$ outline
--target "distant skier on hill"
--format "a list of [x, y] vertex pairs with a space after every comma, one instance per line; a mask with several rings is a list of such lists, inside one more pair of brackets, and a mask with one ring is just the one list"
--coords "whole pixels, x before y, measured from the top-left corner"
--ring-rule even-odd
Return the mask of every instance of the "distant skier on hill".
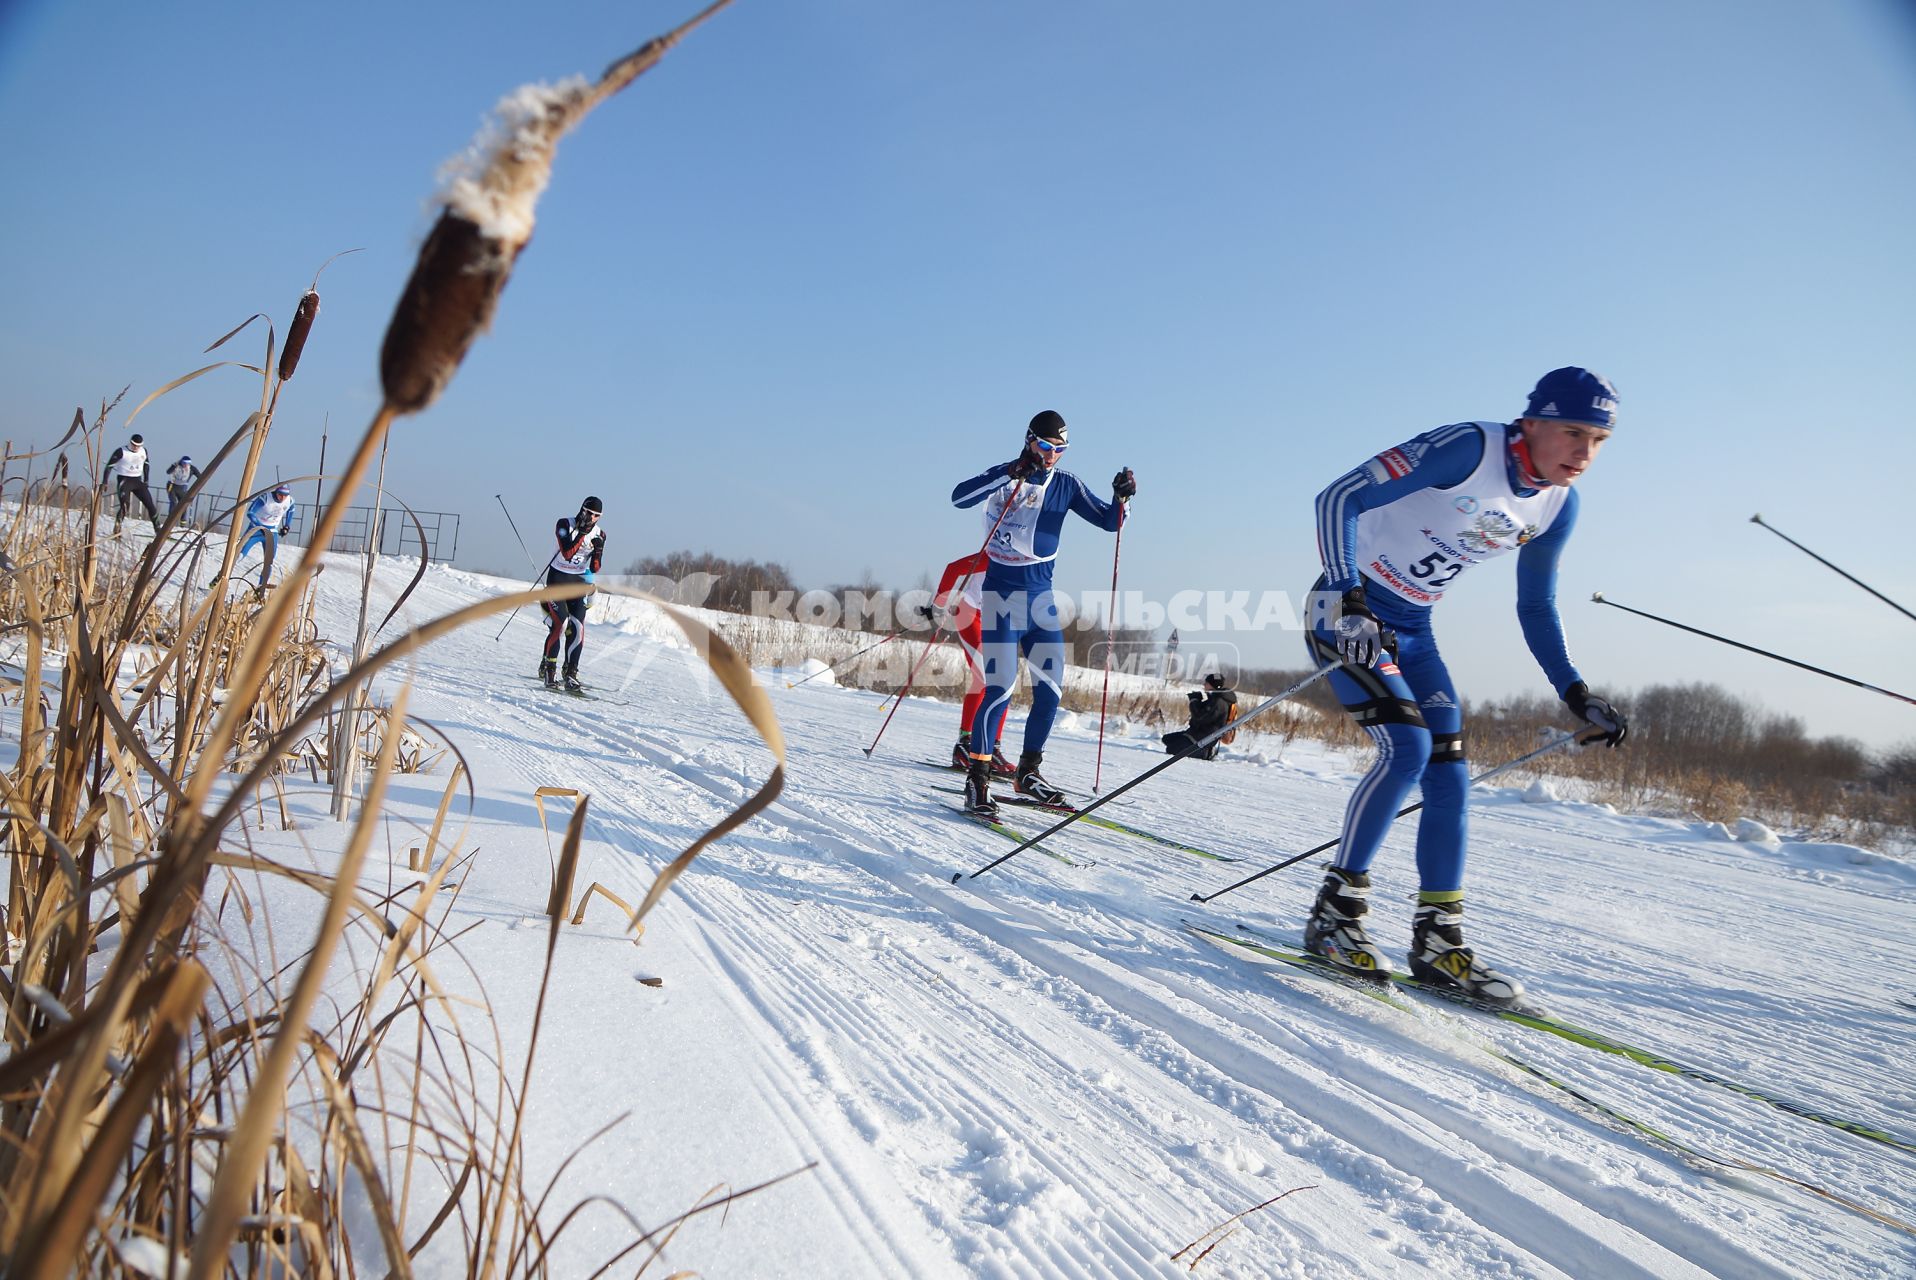
[[982, 650], [987, 691], [972, 725], [971, 760], [964, 797], [967, 813], [994, 818], [998, 809], [988, 790], [999, 715], [1009, 701], [1021, 655], [1032, 670], [1032, 699], [1013, 788], [1020, 793], [1046, 803], [1064, 803], [1064, 794], [1040, 775], [1041, 757], [1061, 698], [1065, 652], [1059, 614], [1051, 587], [1061, 528], [1069, 511], [1107, 531], [1117, 532], [1137, 485], [1129, 467], [1114, 476], [1112, 501], [1106, 502], [1057, 465], [1067, 446], [1067, 427], [1061, 415], [1048, 409], [1032, 417], [1019, 456], [958, 484], [951, 499], [959, 509], [984, 504], [988, 565], [984, 576]]
[[[1569, 658], [1555, 599], [1557, 561], [1577, 519], [1579, 497], [1570, 486], [1589, 468], [1614, 429], [1618, 396], [1607, 379], [1570, 366], [1547, 373], [1535, 386], [1523, 415], [1511, 424], [1472, 421], [1441, 427], [1384, 452], [1334, 481], [1315, 499], [1322, 575], [1313, 588], [1308, 646], [1315, 662], [1342, 664], [1328, 678], [1340, 701], [1378, 745], [1378, 757], [1349, 802], [1339, 851], [1315, 901], [1305, 932], [1306, 949], [1354, 972], [1384, 975], [1391, 965], [1363, 928], [1370, 886], [1368, 869], [1408, 791], [1421, 783], [1423, 803], [1415, 852], [1420, 884], [1409, 964], [1413, 977], [1500, 1001], [1520, 998], [1521, 985], [1478, 959], [1461, 936], [1468, 780], [1459, 699], [1431, 632], [1431, 610], [1466, 567], [1517, 550], [1518, 619], [1528, 647], [1565, 703], [1613, 748], [1628, 734], [1624, 715], [1590, 690]], [[1385, 631], [1395, 632], [1396, 652], [1384, 648]]]
[[[961, 728], [952, 755], [953, 767], [969, 771], [973, 723], [986, 694], [981, 648], [982, 618], [980, 607], [988, 557], [981, 552], [958, 558], [945, 567], [933, 600], [950, 628], [957, 636], [968, 663], [969, 685], [961, 710]], [[1008, 776], [1015, 773], [1015, 766], [994, 747], [991, 764], [993, 774]], [[1010, 706], [1000, 707], [993, 737], [1002, 738], [1004, 721]], [[955, 594], [962, 583], [962, 595]]]
[[[1189, 729], [1161, 735], [1167, 751], [1173, 754], [1181, 752], [1232, 721], [1236, 714], [1236, 694], [1227, 688], [1224, 676], [1214, 672], [1204, 678], [1204, 690], [1189, 693], [1190, 720]], [[1198, 759], [1214, 760], [1219, 743], [1213, 743], [1197, 754]]]
[[[599, 522], [604, 507], [597, 496], [587, 496], [575, 517], [558, 519], [555, 526], [557, 549], [546, 568], [545, 585], [552, 586], [593, 582], [602, 562], [606, 534]], [[577, 694], [585, 691], [578, 677], [587, 611], [586, 596], [570, 600], [541, 603], [550, 623], [539, 666], [539, 675], [548, 687], [558, 687], [562, 671], [564, 690]]]
[[168, 517], [172, 517], [175, 511], [184, 500], [189, 489], [201, 478], [202, 472], [194, 465], [190, 456], [184, 456], [167, 471], [167, 494], [169, 502]]
[[262, 548], [263, 560], [258, 583], [259, 590], [263, 592], [268, 585], [280, 538], [290, 532], [291, 523], [297, 508], [289, 486], [282, 483], [277, 485], [267, 494], [255, 498], [249, 505], [246, 513], [241, 545], [235, 559], [235, 568], [256, 544]]
[[150, 462], [141, 434], [131, 434], [128, 444], [115, 450], [107, 461], [106, 472], [101, 482], [103, 488], [109, 479], [115, 479], [117, 503], [114, 533], [119, 534], [127, 512], [129, 498], [136, 498], [145, 508], [150, 522], [157, 533], [158, 520], [155, 505], [149, 488]]

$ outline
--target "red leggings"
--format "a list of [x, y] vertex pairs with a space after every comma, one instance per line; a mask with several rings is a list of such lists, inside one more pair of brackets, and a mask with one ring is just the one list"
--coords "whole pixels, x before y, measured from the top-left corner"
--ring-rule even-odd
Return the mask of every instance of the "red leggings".
[[[983, 675], [980, 654], [982, 638], [982, 615], [975, 610], [970, 610], [970, 617], [958, 634], [968, 665], [970, 680], [962, 708], [961, 732], [970, 733], [987, 690]], [[993, 735], [994, 741], [1002, 738], [1004, 722], [1009, 710], [1009, 700], [1001, 711]]]

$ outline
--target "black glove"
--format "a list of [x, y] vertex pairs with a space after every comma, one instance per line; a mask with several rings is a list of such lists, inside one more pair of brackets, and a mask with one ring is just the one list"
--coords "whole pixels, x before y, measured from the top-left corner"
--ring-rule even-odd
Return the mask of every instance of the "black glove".
[[1351, 666], [1370, 667], [1384, 651], [1383, 629], [1368, 605], [1362, 584], [1342, 594], [1337, 615], [1331, 623], [1335, 646], [1342, 661]]
[[1112, 488], [1114, 499], [1121, 501], [1135, 496], [1137, 489], [1135, 476], [1132, 470], [1127, 467], [1118, 472], [1114, 478]]
[[1563, 692], [1562, 699], [1575, 715], [1591, 728], [1600, 731], [1600, 738], [1592, 737], [1588, 742], [1603, 741], [1612, 749], [1627, 738], [1628, 726], [1626, 716], [1608, 701], [1591, 693], [1584, 682], [1578, 681]]
[[1027, 450], [1019, 456], [1010, 466], [1006, 475], [1013, 480], [1023, 480], [1038, 472], [1041, 468], [1037, 459]]
[[278, 532], [279, 536], [289, 536], [291, 531], [290, 523], [281, 526]]
[[927, 623], [935, 621], [935, 611], [932, 605], [927, 604], [916, 607], [913, 612], [924, 619]]

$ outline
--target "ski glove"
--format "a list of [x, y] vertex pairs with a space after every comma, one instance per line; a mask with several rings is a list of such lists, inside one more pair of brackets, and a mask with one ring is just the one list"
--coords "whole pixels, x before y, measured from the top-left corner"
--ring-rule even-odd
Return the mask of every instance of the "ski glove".
[[1572, 712], [1588, 726], [1601, 732], [1601, 739], [1610, 748], [1616, 747], [1627, 737], [1628, 727], [1626, 716], [1608, 701], [1591, 693], [1584, 682], [1578, 681], [1563, 692], [1562, 699]]
[[1377, 619], [1368, 606], [1363, 587], [1360, 585], [1342, 594], [1336, 616], [1331, 627], [1337, 652], [1344, 663], [1358, 667], [1370, 667], [1382, 653], [1384, 648], [1383, 631]]
[[1031, 449], [1020, 453], [1003, 476], [1007, 479], [1029, 479], [1044, 469], [1031, 454]]
[[1118, 472], [1114, 478], [1112, 488], [1114, 499], [1121, 501], [1134, 497], [1137, 489], [1134, 473], [1127, 467]]

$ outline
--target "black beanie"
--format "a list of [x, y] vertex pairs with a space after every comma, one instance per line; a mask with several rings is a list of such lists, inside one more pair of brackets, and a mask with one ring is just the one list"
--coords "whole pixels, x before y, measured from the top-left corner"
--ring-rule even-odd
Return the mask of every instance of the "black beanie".
[[1028, 431], [1030, 435], [1050, 441], [1060, 441], [1066, 438], [1066, 423], [1060, 414], [1053, 410], [1044, 410], [1035, 415], [1030, 421]]

